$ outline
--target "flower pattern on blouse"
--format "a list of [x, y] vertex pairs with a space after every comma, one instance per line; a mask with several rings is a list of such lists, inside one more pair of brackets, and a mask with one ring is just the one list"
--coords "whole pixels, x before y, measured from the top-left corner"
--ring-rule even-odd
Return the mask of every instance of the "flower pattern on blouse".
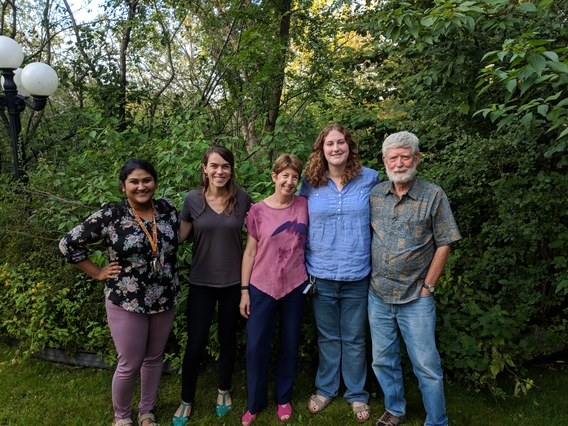
[[[101, 240], [106, 244], [109, 262], [117, 261], [123, 268], [116, 279], [107, 279], [104, 294], [108, 300], [130, 312], [153, 314], [173, 308], [180, 293], [178, 276], [177, 259], [179, 217], [177, 211], [169, 199], [165, 198], [159, 200], [154, 200], [158, 238], [159, 260], [162, 268], [160, 273], [152, 272], [149, 266], [152, 259], [152, 250], [148, 239], [135, 218], [131, 209], [126, 201], [111, 206], [105, 205], [68, 233], [59, 243], [59, 247], [67, 261], [74, 264], [88, 258], [89, 254], [88, 245]], [[151, 231], [153, 225], [153, 221], [144, 221], [144, 225]]]

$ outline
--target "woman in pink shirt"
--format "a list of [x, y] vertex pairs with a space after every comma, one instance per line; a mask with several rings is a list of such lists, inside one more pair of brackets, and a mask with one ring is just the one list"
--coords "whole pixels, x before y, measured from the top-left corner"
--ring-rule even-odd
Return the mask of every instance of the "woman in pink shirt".
[[246, 222], [248, 232], [241, 272], [241, 294], [240, 311], [242, 316], [248, 319], [246, 327], [247, 338], [246, 359], [248, 394], [248, 410], [241, 419], [243, 426], [249, 426], [256, 418], [258, 413], [268, 406], [268, 378], [272, 337], [276, 327], [277, 317], [279, 313], [279, 345], [276, 363], [275, 386], [275, 396], [278, 417], [283, 423], [291, 419], [292, 409], [290, 403], [295, 372], [297, 363], [305, 298], [304, 290], [307, 284], [307, 274], [304, 262], [304, 253], [308, 221], [307, 200], [295, 194], [302, 173], [302, 163], [295, 155], [282, 154], [275, 162], [271, 176], [275, 184], [275, 193], [251, 207]]

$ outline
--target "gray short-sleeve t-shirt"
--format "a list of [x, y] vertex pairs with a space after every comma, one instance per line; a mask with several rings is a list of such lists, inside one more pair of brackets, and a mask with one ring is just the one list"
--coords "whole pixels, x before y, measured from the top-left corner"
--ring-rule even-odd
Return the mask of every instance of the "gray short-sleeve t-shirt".
[[217, 213], [206, 204], [201, 189], [189, 191], [185, 198], [182, 210], [180, 215], [181, 219], [192, 223], [192, 233], [194, 237], [192, 263], [190, 274], [190, 284], [222, 288], [240, 284], [241, 265], [243, 250], [243, 242], [242, 237], [244, 218], [253, 202], [252, 197], [240, 188], [236, 194], [237, 200], [235, 208], [236, 214]]

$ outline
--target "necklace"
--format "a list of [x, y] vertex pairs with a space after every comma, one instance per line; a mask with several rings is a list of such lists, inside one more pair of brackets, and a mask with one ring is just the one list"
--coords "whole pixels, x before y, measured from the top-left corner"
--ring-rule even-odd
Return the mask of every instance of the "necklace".
[[143, 231], [147, 237], [150, 243], [152, 251], [151, 272], [156, 273], [161, 273], [161, 265], [159, 261], [158, 245], [157, 236], [157, 227], [155, 213], [155, 207], [152, 201], [153, 221], [153, 228], [151, 236], [148, 230], [143, 223], [138, 213], [129, 202], [131, 208], [138, 223]]

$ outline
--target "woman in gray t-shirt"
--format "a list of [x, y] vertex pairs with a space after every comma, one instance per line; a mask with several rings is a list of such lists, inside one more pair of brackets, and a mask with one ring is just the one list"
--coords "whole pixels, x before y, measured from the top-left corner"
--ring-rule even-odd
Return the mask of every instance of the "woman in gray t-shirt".
[[231, 408], [232, 377], [236, 356], [236, 336], [239, 312], [242, 247], [242, 229], [245, 216], [253, 202], [252, 198], [242, 189], [237, 188], [234, 172], [234, 158], [232, 153], [224, 147], [212, 146], [205, 152], [202, 162], [201, 188], [188, 192], [183, 204], [179, 234], [180, 244], [192, 233], [193, 239], [192, 263], [187, 306], [188, 339], [182, 369], [182, 390], [181, 403], [173, 419], [173, 426], [183, 426], [188, 420], [192, 407], [200, 365], [209, 336], [209, 331], [215, 310], [218, 304], [218, 339], [220, 347], [219, 369], [220, 373], [216, 412], [218, 416], [225, 416]]

